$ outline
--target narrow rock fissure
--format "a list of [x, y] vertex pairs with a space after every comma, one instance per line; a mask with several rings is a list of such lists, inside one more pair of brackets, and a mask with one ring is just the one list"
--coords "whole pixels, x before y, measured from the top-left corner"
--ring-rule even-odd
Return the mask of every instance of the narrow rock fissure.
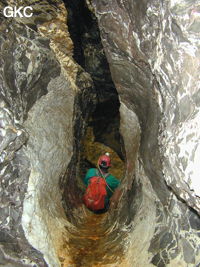
[[[115, 264], [119, 257], [123, 257], [123, 245], [120, 243], [125, 233], [120, 233], [120, 229], [116, 229], [116, 218], [109, 219], [108, 214], [95, 214], [83, 207], [80, 196], [82, 196], [86, 188], [83, 184], [83, 178], [87, 170], [92, 167], [96, 167], [98, 158], [101, 154], [109, 151], [112, 159], [113, 165], [110, 172], [122, 181], [124, 173], [124, 163], [116, 151], [119, 147], [115, 148], [113, 144], [109, 142], [109, 135], [101, 136], [101, 131], [96, 133], [97, 137], [94, 135], [95, 129], [95, 125], [100, 117], [92, 116], [89, 121], [85, 136], [82, 141], [79, 166], [75, 176], [71, 177], [68, 175], [74, 170], [73, 165], [69, 167], [66, 177], [68, 182], [63, 185], [67, 188], [64, 192], [64, 207], [66, 207], [66, 215], [69, 221], [75, 226], [75, 230], [66, 229], [70, 233], [68, 242], [67, 243], [71, 257], [71, 263], [75, 266], [81, 266], [85, 267], [94, 266], [99, 263], [104, 264]], [[76, 175], [76, 185], [73, 187], [68, 179], [74, 179]], [[114, 127], [110, 133], [111, 134], [116, 134], [119, 129]], [[108, 119], [108, 116], [103, 117], [101, 113], [101, 119]]]
[[[120, 103], [118, 98], [118, 94], [112, 81], [111, 75], [106, 57], [103, 51], [96, 19], [85, 6], [84, 1], [64, 1], [68, 11], [68, 21], [69, 31], [74, 44], [74, 59], [91, 75], [94, 85], [95, 100], [86, 123], [86, 128], [80, 141], [80, 134], [78, 143], [75, 147], [74, 155], [60, 184], [61, 190], [63, 190], [63, 205], [68, 219], [76, 228], [73, 230], [66, 228], [71, 234], [67, 244], [72, 259], [71, 263], [77, 266], [92, 266], [101, 262], [105, 264], [115, 264], [123, 255], [123, 246], [121, 240], [123, 240], [124, 233], [119, 230], [117, 224], [117, 211], [112, 216], [112, 221], [108, 214], [97, 215], [84, 208], [82, 202], [82, 197], [86, 187], [83, 183], [83, 179], [88, 169], [92, 167], [96, 169], [99, 156], [107, 152], [111, 154], [112, 165], [110, 172], [122, 182], [125, 174], [125, 149], [122, 137], [120, 133]], [[80, 131], [81, 124], [78, 124], [78, 128], [74, 128], [75, 141], [78, 139], [77, 135]], [[84, 100], [77, 97], [77, 104]], [[114, 211], [110, 210], [109, 213]]]
[[[0, 248], [0, 264], [12, 266], [63, 267], [92, 267], [97, 266], [138, 267], [168, 267], [198, 267], [200, 259], [199, 213], [200, 209], [198, 176], [199, 142], [199, 90], [198, 86], [199, 46], [199, 1], [149, 1], [138, 0], [132, 1], [76, 0], [34, 1], [28, 1], [34, 10], [32, 18], [1, 18], [0, 52], [1, 56], [0, 80], [2, 97], [0, 101], [1, 177], [0, 207], [1, 211]], [[99, 155], [109, 151], [112, 161], [111, 173], [121, 181], [119, 200], [104, 214], [94, 214], [83, 205], [82, 197], [86, 187], [82, 181], [89, 167], [96, 167]], [[12, 1], [5, 0], [3, 5], [10, 5]]]
[[[141, 164], [137, 161], [137, 157], [133, 158], [133, 154], [137, 155], [137, 151], [140, 143], [140, 128], [136, 114], [131, 112], [132, 108], [126, 98], [121, 104], [121, 109], [119, 114], [119, 109], [120, 105], [117, 92], [111, 78], [108, 64], [102, 48], [98, 27], [96, 19], [93, 14], [89, 12], [84, 1], [64, 1], [69, 14], [68, 19], [69, 30], [74, 44], [74, 58], [92, 77], [96, 94], [96, 106], [88, 121], [86, 132], [81, 142], [82, 146], [79, 157], [79, 167], [78, 174], [79, 178], [83, 178], [87, 168], [96, 166], [97, 159], [99, 154], [106, 151], [106, 146], [114, 150], [124, 165], [125, 158], [132, 159], [131, 167], [127, 161], [126, 177], [124, 195], [117, 211], [106, 216], [99, 217], [95, 215], [85, 214], [85, 221], [79, 214], [79, 222], [76, 223], [77, 218], [75, 214], [73, 220], [77, 227], [70, 240], [69, 246], [71, 255], [76, 266], [94, 266], [100, 262], [105, 264], [123, 262], [123, 256], [128, 247], [121, 241], [129, 231], [135, 223], [139, 229], [133, 234], [137, 240], [140, 235], [144, 239], [145, 229], [151, 237], [154, 233], [156, 220], [158, 213], [160, 219], [166, 216], [165, 204], [170, 202], [170, 192], [165, 184], [162, 172], [162, 165], [158, 142], [157, 138], [161, 116], [160, 111], [149, 91], [144, 98], [138, 99], [138, 95], [136, 95], [135, 106], [133, 110], [138, 114], [142, 131], [142, 143], [140, 148]], [[128, 146], [123, 143], [123, 137], [119, 134], [120, 122], [120, 113], [124, 120], [132, 118], [133, 133], [139, 131], [131, 137], [136, 143], [132, 151], [125, 150]], [[149, 79], [149, 83], [153, 85], [156, 81], [146, 65], [140, 72], [144, 71]], [[127, 143], [131, 135], [131, 128], [127, 129], [130, 133], [126, 134], [127, 124], [123, 129], [123, 123], [122, 121], [121, 131], [125, 130], [124, 136]], [[116, 174], [124, 177], [125, 173], [123, 165], [119, 165]], [[138, 241], [137, 245], [133, 245], [132, 250], [139, 251], [142, 246], [142, 242]], [[157, 259], [161, 255], [152, 257], [152, 264], [158, 264]], [[151, 241], [149, 251], [153, 252], [155, 244]], [[84, 188], [79, 180], [78, 183], [79, 193]], [[136, 262], [137, 252], [132, 254], [132, 259]], [[147, 202], [152, 202], [148, 212], [146, 209]], [[123, 233], [119, 229], [122, 225], [127, 228]], [[162, 259], [160, 264], [167, 264], [168, 260]], [[149, 143], [153, 149], [148, 149]], [[172, 234], [166, 234], [172, 239]], [[143, 111], [147, 111], [147, 115], [144, 115]], [[147, 228], [146, 221], [150, 221]], [[162, 204], [157, 204], [159, 199]], [[137, 171], [137, 176], [133, 175]], [[71, 201], [68, 197], [67, 202]], [[139, 175], [143, 176], [141, 180]], [[138, 220], [141, 221], [138, 225]]]
[[[73, 56], [77, 63], [81, 65], [91, 76], [94, 84], [93, 91], [95, 95], [95, 100], [90, 108], [91, 111], [87, 120], [87, 126], [82, 137], [79, 141], [81, 145], [78, 150], [75, 157], [78, 162], [79, 170], [69, 171], [72, 167], [73, 163], [69, 166], [68, 174], [69, 172], [83, 178], [88, 167], [95, 167], [97, 162], [97, 157], [109, 150], [114, 152], [115, 156], [120, 163], [117, 169], [119, 172], [120, 178], [124, 172], [124, 167], [125, 153], [123, 139], [120, 133], [120, 116], [119, 109], [120, 105], [117, 92], [114, 84], [112, 80], [107, 60], [103, 50], [96, 17], [89, 10], [85, 2], [86, 1], [71, 1], [65, 0], [64, 2], [68, 13], [67, 22], [71, 38], [73, 39], [74, 51]], [[74, 128], [74, 134], [76, 135], [80, 132], [80, 128], [78, 129]], [[80, 104], [83, 99], [77, 99], [77, 103]], [[81, 111], [85, 114], [85, 110]], [[113, 158], [113, 162], [115, 162], [115, 158]], [[118, 164], [114, 164], [115, 168]], [[80, 180], [77, 184], [81, 184]], [[67, 194], [65, 190], [65, 197]]]

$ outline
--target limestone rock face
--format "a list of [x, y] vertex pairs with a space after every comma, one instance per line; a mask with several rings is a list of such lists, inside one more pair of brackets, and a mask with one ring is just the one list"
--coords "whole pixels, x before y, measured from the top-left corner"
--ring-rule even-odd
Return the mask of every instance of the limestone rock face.
[[[55, 58], [49, 49], [48, 40], [40, 36], [29, 28], [17, 23], [13, 23], [4, 20], [1, 26], [0, 46], [1, 60], [0, 76], [1, 90], [1, 128], [0, 132], [1, 138], [1, 192], [0, 196], [1, 200], [1, 227], [0, 242], [2, 247], [1, 256], [1, 264], [14, 264], [8, 266], [21, 266], [25, 264], [37, 263], [41, 266], [47, 266], [42, 258], [40, 253], [35, 251], [28, 243], [25, 238], [21, 224], [22, 210], [24, 197], [27, 187], [29, 172], [29, 161], [20, 148], [24, 145], [28, 138], [28, 133], [24, 128], [23, 123], [27, 116], [28, 111], [41, 96], [47, 93], [47, 85], [49, 81], [60, 73], [60, 68]], [[20, 259], [20, 263], [16, 262]]]
[[[1, 180], [0, 197], [0, 265], [7, 266], [64, 267], [85, 265], [89, 267], [93, 266], [162, 267], [197, 267], [200, 261], [200, 243], [199, 230], [200, 224], [199, 185], [196, 179], [199, 154], [199, 42], [199, 5], [197, 1], [148, 1], [87, 0], [90, 10], [96, 14], [101, 34], [102, 43], [109, 63], [109, 69], [100, 43], [96, 24], [81, 36], [82, 54], [85, 63], [81, 67], [73, 58], [74, 47], [68, 31], [67, 20], [68, 12], [73, 12], [73, 6], [67, 11], [62, 0], [27, 1], [23, 2], [34, 7], [34, 16], [30, 19], [23, 18], [5, 19], [1, 13], [0, 38], [0, 176]], [[93, 119], [94, 144], [105, 141], [105, 146], [112, 142], [112, 148], [120, 157], [120, 165], [125, 160], [125, 174], [122, 180], [120, 200], [117, 206], [100, 217], [83, 208], [80, 171], [82, 146], [89, 118], [95, 107], [97, 101], [104, 105], [107, 100], [110, 106], [113, 99], [119, 111], [114, 112], [112, 125], [108, 124], [104, 135], [98, 131], [100, 115]], [[120, 133], [122, 137], [124, 152], [120, 151], [122, 144], [117, 144], [118, 136], [111, 142], [118, 130], [111, 131], [115, 125], [119, 126], [119, 113], [120, 111]], [[7, 5], [20, 5], [21, 1], [8, 1], [1, 1], [0, 7]], [[90, 160], [94, 165], [97, 160], [90, 155]], [[78, 7], [80, 1], [73, 0], [74, 6]], [[114, 84], [119, 96], [118, 100]], [[112, 80], [109, 73], [110, 67]]]
[[[102, 34], [102, 39], [112, 71], [113, 77], [122, 101], [127, 103], [132, 102], [133, 107], [139, 117], [143, 126], [149, 115], [145, 113], [149, 110], [153, 112], [157, 107], [162, 117], [159, 127], [160, 132], [158, 137], [161, 151], [164, 156], [162, 162], [166, 182], [174, 191], [177, 195], [183, 199], [192, 207], [199, 210], [199, 199], [194, 197], [199, 195], [199, 185], [197, 177], [197, 161], [199, 154], [198, 142], [199, 138], [199, 100], [198, 96], [199, 88], [198, 84], [199, 62], [199, 33], [197, 29], [199, 21], [199, 8], [197, 0], [188, 5], [184, 1], [179, 3], [171, 1], [167, 4], [160, 4], [156, 1], [152, 2], [134, 2], [119, 3], [116, 1], [112, 1], [106, 4], [102, 1], [97, 2], [93, 1], [95, 5], [100, 27]], [[155, 105], [150, 106], [151, 99], [155, 99]], [[151, 98], [146, 102], [145, 98]], [[129, 95], [133, 98], [130, 101]]]
[[[1, 91], [0, 114], [1, 184], [0, 196], [1, 200], [0, 206], [1, 210], [0, 219], [1, 223], [0, 238], [1, 249], [0, 254], [0, 264], [7, 266], [60, 266], [60, 255], [64, 254], [69, 265], [68, 253], [63, 250], [63, 241], [67, 242], [66, 227], [72, 227], [66, 218], [62, 202], [63, 186], [63, 178], [70, 162], [78, 156], [78, 148], [80, 142], [75, 143], [74, 139], [80, 140], [83, 136], [88, 115], [93, 108], [95, 102], [91, 78], [80, 66], [73, 61], [72, 54], [73, 45], [68, 33], [65, 21], [67, 16], [66, 10], [60, 1], [55, 1], [52, 5], [47, 1], [36, 3], [38, 1], [31, 1], [34, 11], [38, 11], [31, 21], [24, 19], [6, 19], [2, 17], [0, 44], [1, 61], [0, 76]], [[76, 179], [72, 179], [68, 181], [71, 194], [76, 195], [72, 188], [76, 189]], [[67, 45], [62, 45], [58, 35], [62, 28], [62, 37]], [[8, 1], [7, 4], [14, 5]], [[51, 20], [52, 24], [47, 23]]]
[[[62, 206], [59, 184], [59, 178], [63, 175], [72, 156], [73, 152], [73, 118], [74, 98], [75, 94], [65, 79], [61, 76], [51, 81], [48, 87], [49, 93], [41, 98], [34, 106], [29, 113], [28, 119], [26, 120], [25, 125], [30, 137], [28, 143], [25, 153], [28, 157], [31, 163], [31, 171], [26, 196], [24, 202], [24, 208], [22, 221], [24, 230], [27, 238], [31, 244], [44, 254], [45, 259], [50, 266], [60, 266], [56, 254], [56, 250], [62, 241], [64, 229], [64, 220], [65, 216]], [[59, 216], [59, 224], [56, 222]]]
[[[106, 53], [115, 85], [119, 94], [121, 104], [137, 115], [142, 130], [139, 158], [139, 169], [136, 168], [136, 181], [142, 181], [144, 195], [148, 195], [150, 188], [144, 186], [144, 177], [149, 177], [154, 193], [150, 194], [156, 198], [156, 228], [152, 237], [142, 236], [143, 230], [138, 230], [141, 239], [145, 242], [146, 238], [151, 240], [149, 247], [149, 254], [146, 258], [144, 250], [143, 264], [132, 257], [127, 266], [175, 266], [196, 266], [199, 262], [200, 247], [195, 225], [200, 223], [200, 219], [196, 213], [200, 214], [199, 184], [197, 177], [199, 153], [199, 83], [198, 79], [199, 73], [199, 32], [198, 28], [199, 22], [199, 5], [198, 1], [187, 2], [183, 1], [169, 1], [165, 2], [155, 1], [118, 1], [114, 0], [109, 2], [92, 0], [92, 2], [99, 24], [103, 46]], [[136, 227], [133, 232], [132, 236], [133, 244], [137, 237]], [[129, 114], [121, 113], [121, 121]], [[191, 211], [180, 199], [197, 212]], [[144, 214], [148, 223], [148, 215], [144, 210]], [[146, 205], [146, 210], [150, 209], [150, 203]], [[127, 173], [128, 180], [134, 180]], [[135, 220], [141, 211], [137, 210]], [[139, 171], [142, 166], [144, 174]], [[184, 219], [185, 225], [179, 223]], [[134, 250], [137, 254], [137, 245]], [[127, 156], [127, 162], [131, 161]], [[178, 230], [175, 226], [180, 225]], [[168, 245], [171, 249], [167, 250]]]

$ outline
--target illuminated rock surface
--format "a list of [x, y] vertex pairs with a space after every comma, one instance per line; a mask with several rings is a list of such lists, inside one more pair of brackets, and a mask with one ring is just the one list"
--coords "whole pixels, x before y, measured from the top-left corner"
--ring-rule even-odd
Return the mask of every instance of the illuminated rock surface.
[[[199, 74], [199, 45], [200, 7], [197, 1], [168, 1], [164, 4], [159, 1], [135, 1], [99, 0], [87, 1], [91, 11], [96, 13], [98, 24], [94, 16], [81, 1], [65, 1], [65, 7], [61, 0], [54, 1], [46, 0], [39, 1], [23, 1], [34, 7], [35, 15], [30, 19], [5, 19], [1, 13], [0, 38], [0, 82], [1, 86], [0, 119], [1, 178], [0, 201], [0, 265], [14, 267], [20, 266], [81, 267], [108, 266], [147, 267], [151, 266], [166, 267], [198, 267], [200, 263], [200, 196], [198, 179], [199, 139], [199, 107], [200, 103]], [[84, 186], [81, 180], [88, 167], [94, 166], [98, 156], [104, 149], [109, 151], [113, 157], [113, 168], [117, 162], [124, 165], [119, 172], [114, 173], [122, 182], [123, 193], [117, 206], [106, 214], [96, 215], [87, 210], [82, 204], [82, 198]], [[13, 1], [2, 1], [1, 9], [5, 3], [13, 5]], [[98, 26], [101, 33], [102, 45], [98, 31]]]

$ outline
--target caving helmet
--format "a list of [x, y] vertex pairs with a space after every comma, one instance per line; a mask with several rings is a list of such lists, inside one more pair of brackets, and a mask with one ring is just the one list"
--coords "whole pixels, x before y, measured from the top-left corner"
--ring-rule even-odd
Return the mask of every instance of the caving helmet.
[[105, 153], [104, 155], [100, 156], [98, 162], [98, 166], [106, 169], [110, 167], [111, 165], [111, 160], [109, 154], [110, 153]]

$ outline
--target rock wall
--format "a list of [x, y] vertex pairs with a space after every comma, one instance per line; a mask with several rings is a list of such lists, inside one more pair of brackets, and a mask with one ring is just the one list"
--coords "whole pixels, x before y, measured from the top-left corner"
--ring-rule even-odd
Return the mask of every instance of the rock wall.
[[70, 86], [62, 76], [51, 81], [48, 86], [49, 92], [46, 96], [42, 97], [34, 106], [29, 113], [28, 118], [24, 124], [29, 134], [29, 138], [26, 151], [25, 152], [31, 163], [30, 168], [31, 171], [28, 184], [27, 192], [24, 200], [24, 204], [22, 222], [26, 237], [33, 246], [42, 252], [46, 261], [49, 266], [59, 266], [59, 260], [57, 256], [58, 249], [63, 241], [65, 234], [64, 228], [66, 219], [62, 205], [59, 184], [59, 180], [64, 174], [73, 154], [73, 124], [74, 92], [72, 88], [70, 91]]
[[[31, 247], [25, 238], [21, 223], [24, 197], [27, 188], [28, 178], [30, 171], [30, 162], [24, 153], [20, 148], [27, 143], [28, 135], [23, 125], [24, 120], [27, 118], [27, 113], [37, 100], [43, 95], [47, 93], [47, 86], [50, 80], [60, 74], [60, 68], [53, 55], [49, 49], [48, 40], [38, 35], [31, 29], [19, 23], [13, 23], [9, 20], [3, 20], [1, 27], [1, 68], [0, 72], [1, 78], [1, 239], [1, 263], [6, 265], [15, 266], [26, 264], [36, 263], [42, 266], [46, 266], [41, 254]], [[16, 262], [20, 259], [20, 263]]]
[[[112, 75], [121, 98], [122, 102], [131, 102], [144, 128], [149, 119], [145, 113], [154, 108], [158, 107], [157, 115], [154, 114], [154, 121], [156, 115], [158, 120], [162, 117], [162, 121], [159, 126], [159, 141], [162, 153], [164, 156], [163, 163], [165, 178], [167, 183], [179, 197], [183, 198], [189, 205], [198, 210], [199, 199], [194, 196], [198, 194], [199, 186], [196, 174], [196, 164], [198, 156], [198, 118], [199, 114], [198, 109], [199, 102], [198, 95], [198, 71], [199, 61], [198, 57], [199, 49], [199, 34], [197, 29], [199, 21], [199, 4], [195, 1], [190, 4], [173, 2], [165, 3], [152, 2], [119, 3], [115, 1], [106, 4], [101, 1], [95, 4], [100, 27], [102, 34], [102, 41], [110, 64]], [[129, 91], [130, 85], [130, 76], [132, 80], [133, 89]], [[176, 186], [177, 182], [181, 185], [182, 193]], [[155, 100], [154, 107], [151, 109], [150, 102]], [[120, 75], [121, 67], [127, 70]], [[132, 93], [132, 101], [126, 98]], [[147, 102], [145, 98], [151, 98]], [[171, 165], [174, 171], [170, 171]], [[117, 14], [121, 15], [116, 19]]]
[[[64, 256], [69, 264], [68, 254], [63, 248], [63, 242], [67, 240], [65, 227], [70, 227], [62, 204], [63, 184], [62, 180], [69, 164], [76, 153], [75, 135], [79, 141], [83, 135], [88, 114], [93, 107], [94, 98], [92, 82], [90, 76], [73, 60], [72, 55], [73, 46], [68, 32], [66, 23], [67, 13], [61, 1], [55, 1], [52, 5], [47, 1], [39, 2], [33, 0], [30, 4], [34, 9], [35, 15], [32, 20], [20, 19], [6, 19], [1, 16], [1, 70], [1, 178], [1, 227], [0, 242], [1, 246], [0, 263], [6, 266], [60, 266], [60, 254]], [[77, 188], [75, 178], [67, 184]], [[73, 135], [78, 124], [79, 130]], [[8, 1], [2, 7], [7, 4], [14, 5]], [[61, 45], [64, 40], [67, 45]], [[60, 38], [62, 32], [62, 43]]]
[[[35, 15], [30, 19], [21, 18], [5, 19], [1, 13], [0, 58], [1, 62], [0, 75], [1, 98], [0, 107], [0, 146], [1, 152], [0, 227], [0, 264], [7, 266], [79, 266], [80, 261], [87, 267], [99, 265], [104, 266], [121, 266], [196, 267], [200, 264], [199, 209], [199, 186], [197, 180], [197, 163], [199, 152], [199, 133], [198, 129], [199, 103], [198, 73], [199, 69], [199, 4], [195, 0], [190, 3], [183, 1], [123, 1], [113, 0], [109, 1], [97, 0], [87, 1], [91, 11], [95, 11], [101, 33], [101, 38], [117, 93], [112, 82], [95, 24], [91, 20], [87, 30], [80, 31], [79, 46], [71, 41], [67, 25], [67, 11], [61, 0], [23, 1], [33, 6]], [[122, 182], [122, 194], [117, 207], [109, 211], [103, 219], [98, 221], [92, 217], [84, 217], [87, 213], [81, 203], [80, 151], [88, 120], [97, 102], [102, 103], [113, 98], [118, 108], [118, 92], [120, 103], [120, 130], [124, 147], [120, 155], [121, 146], [115, 144], [119, 138], [111, 145], [126, 163], [125, 177]], [[90, 222], [91, 227], [99, 226], [103, 232], [81, 228], [83, 221]], [[73, 46], [81, 52], [81, 59], [74, 56], [82, 66], [78, 65], [73, 58]], [[2, 1], [0, 8], [7, 4], [14, 5], [13, 1]], [[70, 13], [74, 11], [74, 7], [65, 1]], [[87, 240], [84, 244], [84, 230], [87, 230]], [[95, 247], [95, 253], [92, 258], [89, 251]], [[75, 8], [79, 1], [73, 1]], [[104, 139], [103, 135], [99, 135], [99, 140]], [[79, 24], [71, 19], [78, 28]], [[20, 5], [20, 1], [16, 1], [15, 5]], [[83, 68], [90, 72], [90, 76]], [[110, 142], [108, 137], [106, 144]]]
[[[141, 226], [143, 219], [149, 227], [149, 220], [148, 211], [152, 205], [156, 205], [156, 227], [154, 233], [147, 231], [151, 236], [148, 248], [148, 257], [145, 249], [142, 253], [138, 246], [132, 246], [128, 255], [141, 255], [130, 258], [126, 266], [141, 266], [140, 259], [144, 260], [142, 266], [198, 266], [200, 253], [199, 240], [197, 229], [200, 222], [199, 215], [199, 202], [198, 191], [199, 185], [196, 176], [196, 164], [198, 156], [198, 136], [199, 98], [198, 100], [199, 36], [198, 28], [199, 20], [199, 5], [197, 0], [190, 3], [183, 1], [176, 2], [172, 1], [163, 2], [157, 1], [119, 1], [115, 0], [107, 2], [92, 0], [88, 5], [92, 5], [98, 20], [102, 41], [111, 70], [112, 77], [120, 97], [120, 102], [137, 115], [142, 130], [139, 158], [139, 169], [136, 169], [135, 178], [127, 173], [127, 180], [139, 182], [143, 184], [141, 195], [149, 197], [149, 203], [141, 201], [145, 207], [142, 213], [135, 203], [136, 198], [130, 199], [133, 213], [135, 217], [133, 223], [132, 242], [140, 240], [145, 247], [147, 240], [143, 230], [133, 226], [141, 214]], [[150, 192], [151, 190], [145, 181], [147, 176], [155, 193]], [[127, 163], [131, 162], [132, 156], [127, 156]], [[122, 120], [129, 115], [121, 113]], [[155, 201], [150, 201], [153, 197]]]

